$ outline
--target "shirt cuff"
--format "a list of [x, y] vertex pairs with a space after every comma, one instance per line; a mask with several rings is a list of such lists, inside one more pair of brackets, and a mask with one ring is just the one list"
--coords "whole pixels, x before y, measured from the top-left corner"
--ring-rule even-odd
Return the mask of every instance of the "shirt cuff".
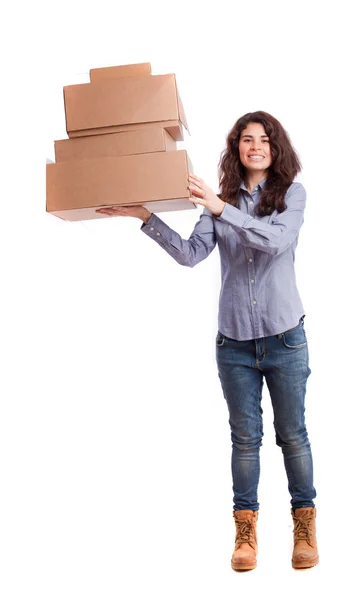
[[168, 240], [169, 238], [169, 233], [170, 229], [168, 225], [161, 220], [155, 213], [152, 213], [147, 223], [143, 222], [140, 228], [141, 231], [150, 237], [156, 240], [156, 241], [160, 241], [162, 236], [163, 237]]

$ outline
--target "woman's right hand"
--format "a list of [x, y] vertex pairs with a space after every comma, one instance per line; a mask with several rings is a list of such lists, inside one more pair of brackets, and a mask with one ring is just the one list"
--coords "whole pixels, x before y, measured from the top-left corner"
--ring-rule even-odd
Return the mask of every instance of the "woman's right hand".
[[149, 219], [152, 213], [144, 207], [140, 205], [135, 206], [110, 206], [101, 208], [96, 210], [97, 213], [105, 214], [111, 216], [126, 216], [138, 218], [142, 220], [146, 223]]

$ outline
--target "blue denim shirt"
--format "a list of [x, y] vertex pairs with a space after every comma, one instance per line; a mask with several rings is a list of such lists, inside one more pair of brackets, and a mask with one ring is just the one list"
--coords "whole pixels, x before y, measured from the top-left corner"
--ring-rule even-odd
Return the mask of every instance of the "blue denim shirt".
[[249, 340], [278, 334], [296, 326], [304, 314], [304, 310], [297, 287], [294, 267], [295, 255], [300, 229], [303, 223], [306, 200], [306, 190], [300, 182], [293, 182], [287, 191], [285, 198], [287, 209], [279, 214], [275, 209], [272, 214], [261, 217], [253, 214], [253, 208], [259, 201], [260, 189], [264, 187], [265, 179], [250, 194], [244, 184], [241, 185], [238, 207], [226, 203], [220, 216], [216, 217], [205, 207], [188, 240], [184, 239], [153, 212], [147, 224], [142, 223], [141, 230], [155, 241], [173, 258], [181, 265], [192, 267], [209, 256], [217, 243], [219, 249], [221, 265], [221, 288], [219, 300], [218, 329], [223, 335], [238, 340]]

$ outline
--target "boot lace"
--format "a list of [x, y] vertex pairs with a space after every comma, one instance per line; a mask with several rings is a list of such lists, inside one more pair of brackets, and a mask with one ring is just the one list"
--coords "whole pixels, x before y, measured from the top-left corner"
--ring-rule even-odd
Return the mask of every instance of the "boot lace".
[[298, 517], [293, 514], [294, 528], [294, 544], [301, 540], [306, 541], [310, 546], [314, 547], [314, 544], [312, 543], [313, 531], [313, 525], [314, 521], [313, 517], [306, 513]]
[[235, 541], [236, 543], [236, 549], [240, 548], [243, 543], [248, 543], [254, 549], [255, 536], [254, 535], [254, 524], [252, 519], [243, 520], [241, 521], [236, 519], [235, 521], [237, 528]]

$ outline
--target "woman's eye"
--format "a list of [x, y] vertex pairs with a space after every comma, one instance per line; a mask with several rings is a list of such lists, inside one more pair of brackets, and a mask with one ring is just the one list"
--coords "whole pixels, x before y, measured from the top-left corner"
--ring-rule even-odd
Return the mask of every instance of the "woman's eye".
[[[246, 139], [242, 141], [247, 142], [248, 142], [248, 143], [252, 140]], [[270, 140], [263, 140], [261, 141], [269, 143]]]

